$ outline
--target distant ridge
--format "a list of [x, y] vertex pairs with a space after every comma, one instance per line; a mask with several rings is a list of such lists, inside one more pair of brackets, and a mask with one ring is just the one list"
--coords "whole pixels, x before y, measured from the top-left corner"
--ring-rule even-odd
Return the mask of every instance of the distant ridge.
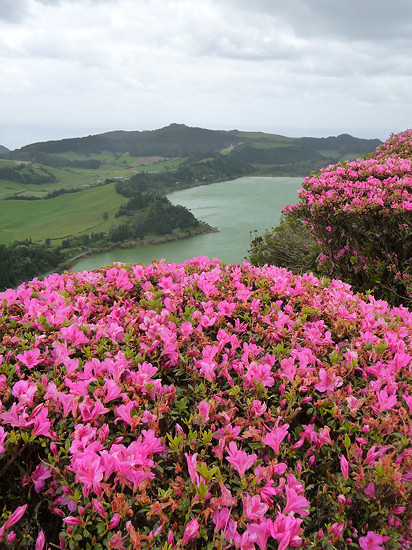
[[106, 151], [123, 153], [128, 152], [132, 155], [142, 156], [156, 154], [171, 156], [218, 151], [223, 148], [229, 146], [236, 137], [236, 132], [213, 130], [189, 127], [183, 124], [172, 124], [161, 129], [146, 131], [113, 131], [91, 136], [35, 143], [24, 146], [13, 153], [33, 153], [40, 152], [48, 154], [65, 153], [71, 151], [87, 154], [93, 153], [97, 154]]
[[6, 147], [2, 145], [0, 145], [0, 155], [2, 155], [10, 153], [10, 150]]
[[304, 175], [317, 170], [323, 166], [351, 158], [358, 158], [375, 150], [382, 142], [378, 139], [362, 139], [343, 134], [335, 137], [317, 138], [310, 137], [292, 138], [276, 134], [257, 132], [212, 130], [173, 123], [161, 129], [145, 131], [124, 131], [120, 130], [82, 137], [34, 143], [8, 153], [9, 159], [31, 161], [52, 166], [66, 166], [68, 155], [75, 153], [91, 161], [93, 156], [104, 156], [108, 153], [118, 155], [128, 154], [133, 157], [146, 157], [157, 156], [167, 158], [202, 156], [223, 154], [254, 166], [255, 171], [263, 175]]
[[[40, 152], [52, 154], [74, 151], [85, 153], [99, 153], [103, 151], [126, 152], [142, 154], [157, 153], [174, 155], [180, 153], [213, 152], [232, 145], [240, 140], [247, 141], [267, 140], [273, 138], [279, 142], [286, 142], [291, 145], [310, 147], [315, 149], [324, 148], [339, 148], [352, 149], [354, 153], [363, 151], [365, 146], [373, 150], [382, 142], [378, 139], [361, 139], [345, 134], [336, 137], [318, 138], [308, 137], [294, 138], [261, 132], [244, 132], [236, 130], [225, 131], [221, 130], [213, 130], [174, 123], [160, 129], [143, 131], [127, 131], [117, 130], [95, 135], [42, 142], [36, 142], [15, 150], [13, 153], [23, 153]], [[9, 151], [6, 147], [0, 146], [0, 150]]]

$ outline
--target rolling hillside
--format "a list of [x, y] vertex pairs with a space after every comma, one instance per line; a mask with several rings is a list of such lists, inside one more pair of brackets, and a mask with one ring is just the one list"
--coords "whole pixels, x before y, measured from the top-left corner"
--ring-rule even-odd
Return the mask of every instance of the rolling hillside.
[[377, 139], [361, 139], [345, 134], [336, 137], [318, 138], [305, 137], [295, 138], [259, 132], [225, 131], [188, 127], [182, 124], [172, 124], [167, 127], [151, 131], [116, 131], [76, 138], [34, 143], [6, 154], [8, 159], [35, 162], [58, 168], [98, 170], [102, 165], [119, 164], [119, 157], [126, 168], [138, 164], [138, 159], [149, 157], [159, 157], [163, 159], [172, 159], [217, 153], [222, 153], [252, 164], [256, 170], [267, 175], [305, 175], [327, 164], [359, 157], [375, 150], [381, 142]]

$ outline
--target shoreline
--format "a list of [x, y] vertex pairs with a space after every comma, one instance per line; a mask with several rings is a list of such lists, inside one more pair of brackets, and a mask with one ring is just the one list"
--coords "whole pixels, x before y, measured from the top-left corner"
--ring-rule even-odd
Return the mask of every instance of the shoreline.
[[62, 271], [71, 270], [78, 262], [78, 260], [85, 260], [97, 255], [116, 250], [138, 249], [142, 249], [157, 245], [163, 244], [180, 240], [184, 240], [201, 234], [218, 233], [219, 229], [211, 226], [205, 222], [200, 221], [200, 226], [186, 231], [182, 230], [175, 234], [171, 233], [163, 235], [154, 235], [145, 237], [142, 239], [131, 240], [122, 242], [114, 246], [108, 245], [107, 247], [91, 248], [87, 251], [81, 253], [72, 258], [70, 258], [65, 261], [56, 268], [56, 271]]

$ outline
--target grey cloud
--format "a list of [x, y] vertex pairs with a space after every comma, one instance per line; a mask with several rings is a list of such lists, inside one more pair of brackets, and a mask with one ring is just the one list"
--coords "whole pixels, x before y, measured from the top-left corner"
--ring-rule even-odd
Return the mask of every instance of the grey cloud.
[[45, 5], [56, 6], [54, 5], [65, 3], [74, 3], [93, 4], [97, 4], [108, 3], [117, 4], [119, 0], [34, 0], [37, 2], [41, 3]]
[[0, 20], [13, 23], [17, 23], [23, 20], [28, 12], [28, 4], [27, 0], [2, 0], [0, 7]]
[[114, 4], [118, 2], [118, 0], [34, 0], [31, 7], [29, 0], [0, 0], [0, 21], [4, 21], [10, 23], [19, 23], [21, 22], [30, 15], [30, 8], [38, 4], [48, 5], [49, 6], [54, 7], [65, 2], [82, 3], [93, 4], [106, 3], [110, 2]]
[[394, 0], [390, 3], [379, 4], [376, 0], [317, 0], [295, 0], [289, 3], [282, 0], [230, 0], [231, 5], [251, 13], [258, 13], [263, 16], [279, 18], [292, 25], [296, 33], [302, 36], [351, 40], [371, 40], [375, 42], [391, 40], [403, 35], [407, 36], [412, 34], [412, 3], [408, 0]]

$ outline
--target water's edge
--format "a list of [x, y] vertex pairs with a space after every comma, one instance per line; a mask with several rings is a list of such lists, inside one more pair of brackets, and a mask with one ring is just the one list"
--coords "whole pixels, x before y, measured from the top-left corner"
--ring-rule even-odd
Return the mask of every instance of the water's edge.
[[261, 177], [253, 176], [186, 189], [169, 194], [168, 198], [175, 204], [180, 204], [188, 208], [200, 220], [215, 228], [217, 232], [202, 232], [196, 236], [174, 235], [155, 237], [156, 243], [130, 247], [128, 242], [115, 249], [105, 251], [100, 254], [84, 257], [72, 266], [72, 270], [96, 269], [114, 262], [149, 264], [154, 260], [164, 259], [169, 262], [179, 263], [196, 256], [202, 255], [218, 258], [227, 263], [240, 263], [245, 260], [251, 240], [251, 232], [256, 231], [261, 234], [265, 229], [275, 226], [279, 221], [283, 206], [298, 202], [297, 191], [300, 187], [303, 178], [283, 177]]

